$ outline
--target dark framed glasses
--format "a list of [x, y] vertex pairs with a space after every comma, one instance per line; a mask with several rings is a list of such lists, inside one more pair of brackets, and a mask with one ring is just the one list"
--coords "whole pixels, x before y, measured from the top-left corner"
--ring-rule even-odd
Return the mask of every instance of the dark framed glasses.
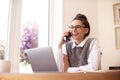
[[81, 30], [79, 29], [84, 28], [86, 27], [79, 25], [75, 25], [77, 26], [70, 25], [69, 27], [70, 29], [74, 29]]

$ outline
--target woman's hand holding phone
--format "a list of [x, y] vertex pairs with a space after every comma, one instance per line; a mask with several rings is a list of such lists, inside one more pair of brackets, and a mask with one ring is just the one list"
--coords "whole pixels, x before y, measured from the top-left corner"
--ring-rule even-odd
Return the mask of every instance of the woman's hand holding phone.
[[66, 37], [66, 42], [70, 41], [71, 39], [70, 40], [71, 36], [71, 33], [69, 31], [68, 34]]
[[71, 36], [71, 33], [69, 31], [65, 31], [62, 36], [60, 42], [58, 46], [60, 48], [62, 48], [62, 46], [64, 43], [69, 41]]

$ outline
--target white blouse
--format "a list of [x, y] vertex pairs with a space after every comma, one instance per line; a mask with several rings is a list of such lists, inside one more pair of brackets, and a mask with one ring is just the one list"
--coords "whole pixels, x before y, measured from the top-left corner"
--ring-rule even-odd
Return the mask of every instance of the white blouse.
[[[94, 39], [94, 41], [93, 39], [90, 45], [90, 52], [87, 62], [88, 60], [88, 64], [83, 66], [75, 67], [70, 67], [68, 68], [68, 72], [84, 71], [93, 71], [98, 70], [99, 65], [100, 67], [101, 59], [101, 52], [99, 44], [97, 40], [98, 39]], [[58, 54], [59, 54], [58, 57], [58, 63], [57, 61], [60, 72], [63, 72], [64, 70], [63, 66], [64, 64], [62, 58], [63, 60], [63, 58], [62, 54], [67, 55], [66, 46], [64, 45], [63, 44], [62, 49], [59, 49]], [[73, 47], [72, 45], [73, 49], [75, 46], [78, 47], [83, 47], [86, 42], [88, 39], [87, 37], [86, 39], [82, 41], [79, 45], [76, 45], [73, 41]]]

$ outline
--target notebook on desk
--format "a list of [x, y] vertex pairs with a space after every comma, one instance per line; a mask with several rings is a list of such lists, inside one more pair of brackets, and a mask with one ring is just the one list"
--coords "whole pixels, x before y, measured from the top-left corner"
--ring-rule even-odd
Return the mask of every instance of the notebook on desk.
[[31, 65], [33, 72], [58, 72], [58, 68], [55, 60], [53, 52], [51, 47], [42, 47], [40, 48], [34, 48], [25, 50], [25, 52], [28, 58], [28, 60]]

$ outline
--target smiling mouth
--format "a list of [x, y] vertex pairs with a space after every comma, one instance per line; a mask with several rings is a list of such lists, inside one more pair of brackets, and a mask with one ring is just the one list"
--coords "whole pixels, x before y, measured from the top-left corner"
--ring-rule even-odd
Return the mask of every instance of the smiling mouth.
[[76, 34], [72, 34], [72, 36], [78, 36], [79, 34], [77, 32]]

